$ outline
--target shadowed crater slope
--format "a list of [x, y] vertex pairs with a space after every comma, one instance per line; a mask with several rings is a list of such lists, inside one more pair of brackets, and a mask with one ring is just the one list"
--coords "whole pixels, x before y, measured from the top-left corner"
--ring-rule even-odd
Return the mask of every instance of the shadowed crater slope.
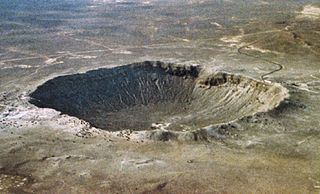
[[195, 130], [210, 125], [228, 122], [260, 112], [267, 111], [277, 106], [287, 95], [287, 90], [278, 84], [265, 83], [242, 76], [219, 72], [212, 74], [206, 73], [196, 66], [187, 66], [158, 62], [143, 62], [107, 69], [99, 69], [80, 74], [76, 74], [57, 77], [46, 82], [30, 94], [30, 102], [38, 107], [55, 109], [63, 113], [80, 118], [99, 128], [112, 131], [128, 129], [135, 130], [146, 130], [161, 126], [171, 130]]

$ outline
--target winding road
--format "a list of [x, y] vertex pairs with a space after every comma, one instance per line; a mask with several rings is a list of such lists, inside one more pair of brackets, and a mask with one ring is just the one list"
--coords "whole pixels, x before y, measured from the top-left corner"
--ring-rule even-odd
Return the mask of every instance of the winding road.
[[267, 76], [279, 71], [283, 69], [284, 67], [283, 65], [277, 62], [262, 58], [258, 56], [255, 56], [255, 55], [244, 52], [242, 50], [261, 41], [262, 40], [258, 40], [256, 41], [255, 41], [251, 43], [245, 45], [238, 48], [238, 50], [237, 50], [239, 54], [241, 54], [251, 57], [259, 59], [275, 65], [277, 65], [278, 68], [262, 75], [260, 76], [263, 81], [265, 81], [266, 77]]

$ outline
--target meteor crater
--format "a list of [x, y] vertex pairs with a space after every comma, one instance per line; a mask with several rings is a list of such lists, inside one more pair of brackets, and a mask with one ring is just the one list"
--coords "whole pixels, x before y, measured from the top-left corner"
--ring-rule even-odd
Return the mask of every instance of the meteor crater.
[[30, 103], [42, 108], [52, 108], [68, 115], [74, 116], [89, 122], [92, 126], [109, 131], [117, 131], [126, 129], [135, 130], [152, 130], [156, 126], [161, 125], [172, 131], [195, 130], [211, 125], [226, 123], [260, 112], [264, 112], [273, 109], [287, 96], [287, 90], [279, 84], [273, 83], [267, 83], [240, 75], [236, 75], [223, 72], [208, 73], [199, 66], [187, 66], [168, 63], [147, 61], [111, 68], [107, 68], [89, 71], [85, 73], [62, 76], [51, 79], [40, 86], [30, 94]]

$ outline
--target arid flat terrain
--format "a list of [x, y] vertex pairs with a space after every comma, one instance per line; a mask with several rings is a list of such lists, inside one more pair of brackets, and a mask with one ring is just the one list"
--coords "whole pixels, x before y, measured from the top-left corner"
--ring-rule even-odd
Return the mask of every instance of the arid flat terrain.
[[[13, 0], [0, 3], [0, 193], [320, 193], [320, 3], [315, 0], [281, 1], [267, 0], [192, 0], [188, 1], [154, 0], [84, 0], [23, 1]], [[132, 67], [127, 64], [139, 64]]]

